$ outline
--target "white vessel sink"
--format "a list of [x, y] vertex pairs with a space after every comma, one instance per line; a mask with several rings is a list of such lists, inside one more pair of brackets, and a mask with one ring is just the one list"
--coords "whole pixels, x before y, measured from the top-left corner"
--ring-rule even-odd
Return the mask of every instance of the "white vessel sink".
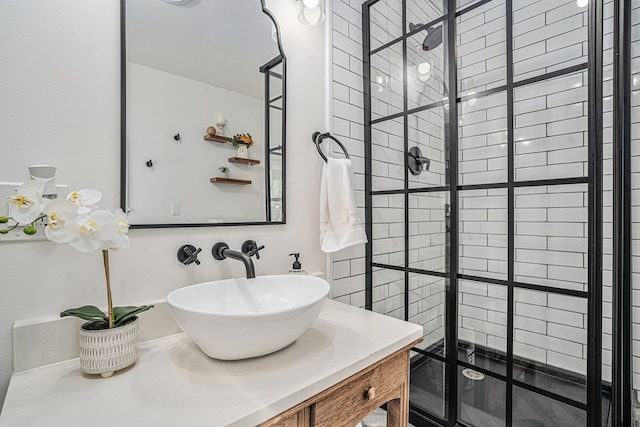
[[170, 293], [167, 298], [172, 314], [183, 331], [195, 341], [205, 354], [213, 358], [225, 360], [233, 360], [251, 358], [271, 353], [290, 345], [303, 334], [318, 316], [324, 302], [327, 298], [330, 287], [325, 280], [311, 276], [289, 275], [263, 276], [251, 279], [231, 279], [201, 283], [176, 290]]

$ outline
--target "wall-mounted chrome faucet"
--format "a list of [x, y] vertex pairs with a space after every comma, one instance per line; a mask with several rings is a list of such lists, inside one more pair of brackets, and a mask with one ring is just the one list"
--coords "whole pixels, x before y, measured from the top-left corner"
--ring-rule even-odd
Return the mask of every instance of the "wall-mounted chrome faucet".
[[255, 255], [258, 260], [260, 258], [259, 251], [264, 248], [264, 245], [259, 246], [254, 240], [248, 240], [242, 243], [240, 252], [229, 249], [229, 246], [223, 242], [216, 243], [212, 248], [212, 256], [217, 260], [223, 260], [227, 258], [235, 259], [240, 261], [244, 264], [246, 271], [246, 278], [255, 278], [255, 269], [251, 257]]

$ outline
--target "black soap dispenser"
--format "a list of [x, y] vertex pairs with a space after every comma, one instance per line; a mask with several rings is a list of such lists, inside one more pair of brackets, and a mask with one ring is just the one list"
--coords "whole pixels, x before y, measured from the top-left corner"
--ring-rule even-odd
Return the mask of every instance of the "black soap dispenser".
[[289, 271], [288, 274], [301, 275], [308, 275], [308, 273], [304, 270], [302, 268], [301, 264], [299, 260], [300, 253], [292, 253], [288, 255], [290, 256], [294, 256], [295, 257], [295, 261], [293, 263], [292, 267]]

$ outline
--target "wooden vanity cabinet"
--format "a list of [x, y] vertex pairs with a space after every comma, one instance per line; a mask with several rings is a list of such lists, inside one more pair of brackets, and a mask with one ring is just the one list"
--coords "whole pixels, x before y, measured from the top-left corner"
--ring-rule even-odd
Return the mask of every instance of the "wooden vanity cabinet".
[[354, 427], [370, 413], [387, 402], [387, 427], [404, 427], [408, 426], [409, 392], [409, 357], [410, 349], [422, 340], [419, 340], [385, 358], [285, 412], [262, 424], [261, 427]]

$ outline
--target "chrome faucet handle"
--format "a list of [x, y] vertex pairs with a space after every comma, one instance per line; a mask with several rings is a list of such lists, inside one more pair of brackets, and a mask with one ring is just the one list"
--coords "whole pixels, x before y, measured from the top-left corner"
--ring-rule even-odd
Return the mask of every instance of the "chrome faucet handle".
[[185, 265], [188, 265], [192, 263], [195, 263], [200, 266], [200, 262], [197, 257], [201, 251], [201, 247], [196, 249], [193, 245], [187, 244], [182, 246], [178, 250], [177, 255], [178, 261]]
[[256, 259], [260, 259], [259, 251], [263, 249], [264, 249], [265, 245], [258, 246], [258, 244], [253, 240], [246, 240], [242, 245], [240, 250], [244, 253], [248, 254], [250, 257], [255, 255]]

